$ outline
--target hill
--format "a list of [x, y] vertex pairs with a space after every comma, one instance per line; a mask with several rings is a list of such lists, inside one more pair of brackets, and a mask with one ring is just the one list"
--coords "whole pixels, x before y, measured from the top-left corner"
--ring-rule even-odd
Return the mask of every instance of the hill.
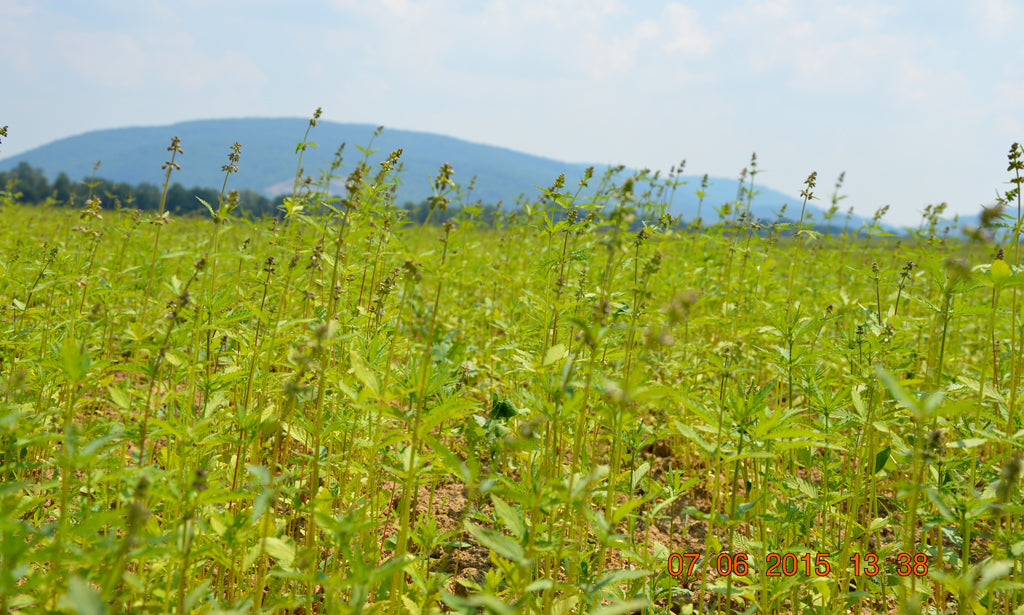
[[[171, 178], [185, 186], [220, 188], [224, 178], [222, 169], [232, 142], [242, 143], [239, 171], [230, 178], [229, 188], [249, 188], [270, 196], [290, 192], [297, 165], [296, 146], [306, 130], [307, 120], [292, 118], [242, 118], [192, 121], [163, 126], [122, 128], [93, 131], [59, 140], [0, 161], [0, 171], [11, 170], [22, 161], [41, 169], [51, 180], [64, 171], [74, 182], [89, 176], [97, 159], [103, 162], [97, 175], [110, 180], [131, 183], [160, 183], [164, 177], [160, 169], [169, 154], [166, 150], [172, 136], [180, 137], [184, 154], [178, 157], [181, 167]], [[445, 161], [455, 166], [455, 179], [466, 186], [474, 175], [477, 179], [471, 197], [492, 204], [502, 199], [507, 206], [519, 195], [536, 196], [538, 186], [549, 187], [560, 173], [565, 173], [568, 187], [573, 187], [589, 164], [569, 163], [506, 149], [423, 132], [385, 129], [372, 143], [374, 165], [395, 149], [403, 148], [404, 170], [397, 197], [398, 203], [419, 202], [430, 195], [430, 180]], [[370, 145], [376, 126], [322, 121], [311, 131], [309, 139], [320, 146], [308, 149], [302, 162], [307, 175], [315, 177], [326, 167], [340, 144], [346, 143], [345, 162], [340, 173], [346, 174], [363, 155], [357, 148]], [[781, 205], [788, 204], [787, 216], [799, 217], [800, 199], [766, 187], [754, 186], [759, 191], [753, 203], [754, 215], [773, 221]], [[707, 221], [722, 204], [736, 199], [738, 184], [735, 179], [711, 178], [701, 213]], [[673, 200], [672, 213], [690, 220], [697, 213], [700, 176], [684, 176]], [[821, 209], [808, 206], [816, 222], [822, 220]], [[851, 227], [858, 228], [864, 220], [854, 216]], [[594, 165], [599, 173], [608, 165]]]

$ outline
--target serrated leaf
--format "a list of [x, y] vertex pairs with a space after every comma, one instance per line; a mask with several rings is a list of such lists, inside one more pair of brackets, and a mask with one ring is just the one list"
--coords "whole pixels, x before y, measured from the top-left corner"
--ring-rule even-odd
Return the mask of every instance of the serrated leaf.
[[187, 362], [188, 360], [183, 354], [176, 350], [172, 349], [167, 349], [164, 354], [164, 357], [168, 364], [175, 367], [179, 367]]
[[637, 498], [629, 500], [614, 509], [612, 516], [612, 523], [616, 524], [623, 519], [639, 506], [645, 503], [645, 500]]
[[861, 397], [859, 389], [853, 388], [851, 391], [851, 396], [852, 402], [858, 414], [862, 416], [866, 415], [866, 409], [862, 397]]
[[923, 305], [927, 308], [932, 312], [936, 314], [942, 313], [942, 309], [925, 299], [914, 295], [908, 294], [907, 297]]
[[414, 615], [421, 615], [421, 610], [419, 606], [411, 600], [408, 596], [402, 595], [401, 598], [402, 601], [407, 613]]
[[968, 438], [949, 443], [948, 446], [954, 448], [960, 448], [967, 449], [972, 448], [986, 444], [989, 440], [982, 438]]
[[309, 449], [313, 449], [313, 439], [308, 431], [298, 423], [293, 422], [291, 423], [281, 423], [281, 428], [288, 437]]
[[395, 574], [402, 570], [416, 559], [412, 554], [407, 553], [399, 557], [393, 557], [382, 564], [371, 572], [369, 582], [376, 583], [387, 580]]
[[999, 579], [1008, 575], [1013, 569], [1013, 560], [997, 560], [988, 562], [984, 567], [979, 577], [977, 584], [978, 589], [983, 589]]
[[108, 388], [108, 392], [113, 402], [119, 407], [123, 409], [129, 409], [131, 405], [130, 397], [126, 391], [118, 387], [110, 386]]
[[887, 447], [877, 453], [874, 462], [874, 467], [873, 474], [876, 474], [883, 469], [888, 461], [891, 454], [891, 447]]
[[464, 526], [469, 533], [481, 544], [485, 546], [501, 556], [516, 562], [522, 562], [525, 558], [525, 553], [521, 545], [497, 531], [479, 526], [464, 520]]
[[948, 506], [944, 500], [941, 493], [931, 487], [926, 487], [925, 490], [929, 500], [934, 504], [941, 517], [946, 521], [950, 523], [955, 522], [956, 517], [952, 510]]
[[62, 367], [69, 378], [72, 382], [76, 383], [80, 382], [90, 367], [90, 360], [84, 342], [80, 344], [70, 337], [63, 341], [61, 348]]
[[241, 571], [246, 571], [250, 569], [256, 561], [260, 553], [260, 544], [256, 543], [249, 548], [243, 558]]
[[631, 485], [634, 491], [642, 479], [650, 470], [650, 463], [645, 461], [631, 473]]
[[270, 474], [269, 470], [266, 466], [247, 464], [246, 468], [248, 472], [257, 478], [261, 485], [269, 485], [270, 481]]
[[377, 397], [380, 395], [380, 385], [376, 376], [366, 364], [361, 356], [353, 349], [350, 354], [352, 365], [352, 371], [361, 382]]
[[291, 567], [293, 561], [295, 556], [295, 545], [290, 540], [274, 537], [267, 537], [265, 541], [264, 549], [265, 553], [276, 560], [285, 567]]
[[228, 395], [223, 391], [218, 391], [208, 398], [204, 406], [203, 417], [208, 417], [225, 404], [228, 400]]
[[495, 495], [491, 493], [491, 499], [497, 516], [516, 537], [523, 538], [526, 532], [526, 527], [525, 522], [521, 515], [512, 507]]
[[210, 213], [211, 217], [216, 218], [216, 214], [210, 204], [206, 201], [197, 195], [195, 197], [206, 209]]
[[736, 519], [743, 519], [747, 516], [745, 515], [756, 506], [760, 497], [759, 497], [753, 501], [742, 503], [737, 506], [736, 515]]
[[524, 591], [527, 593], [535, 592], [545, 590], [553, 587], [553, 582], [549, 579], [538, 579], [527, 586]]
[[887, 434], [891, 434], [892, 430], [890, 429], [888, 424], [883, 421], [875, 421], [871, 423], [875, 429], [881, 433]]
[[599, 608], [591, 612], [592, 615], [618, 615], [643, 611], [651, 605], [647, 600], [639, 599], [632, 600]]
[[470, 595], [466, 602], [470, 608], [462, 611], [465, 612], [483, 612], [494, 613], [500, 615], [510, 615], [521, 612], [509, 606], [496, 597], [485, 593], [476, 593]]
[[264, 489], [253, 501], [253, 507], [248, 520], [249, 524], [254, 524], [261, 519], [268, 509], [273, 495], [273, 491], [269, 489]]
[[915, 421], [920, 422], [935, 413], [935, 407], [941, 398], [941, 393], [937, 396], [930, 396], [923, 404], [906, 391], [897, 379], [887, 371], [879, 367], [875, 370], [877, 376], [896, 401], [908, 411], [910, 412]]
[[720, 541], [715, 534], [708, 532], [710, 533], [706, 534], [705, 541], [706, 552], [717, 553], [721, 551], [722, 546]]
[[542, 363], [542, 366], [548, 366], [553, 364], [565, 357], [567, 354], [567, 347], [563, 344], [556, 344], [548, 349], [545, 353]]
[[462, 398], [453, 396], [441, 404], [430, 409], [427, 415], [422, 421], [421, 428], [422, 432], [428, 432], [434, 429], [438, 425], [446, 421], [465, 419], [466, 411], [478, 407], [479, 402], [475, 402], [467, 398]]
[[205, 595], [209, 593], [209, 588], [213, 580], [208, 578], [191, 590], [185, 598], [184, 612], [191, 613], [200, 600]]
[[604, 586], [611, 584], [617, 584], [626, 581], [644, 578], [650, 575], [650, 571], [642, 569], [622, 569], [609, 572], [601, 576], [597, 583], [598, 588]]
[[806, 496], [811, 499], [817, 499], [819, 495], [818, 490], [804, 479], [794, 476], [789, 476], [783, 479], [785, 484], [791, 488], [795, 489]]
[[690, 425], [678, 421], [674, 421], [674, 424], [678, 433], [697, 444], [705, 454], [710, 454], [715, 451], [715, 447], [711, 445]]

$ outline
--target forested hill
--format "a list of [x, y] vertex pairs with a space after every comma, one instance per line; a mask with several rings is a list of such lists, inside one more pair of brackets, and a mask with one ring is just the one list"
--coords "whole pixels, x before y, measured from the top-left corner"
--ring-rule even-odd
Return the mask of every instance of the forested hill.
[[[309, 122], [299, 118], [245, 118], [190, 121], [165, 126], [107, 129], [68, 137], [0, 161], [0, 172], [14, 169], [22, 162], [42, 171], [51, 182], [63, 171], [73, 183], [90, 176], [97, 161], [102, 162], [96, 176], [115, 182], [158, 185], [163, 181], [162, 165], [168, 159], [171, 136], [179, 136], [184, 153], [178, 159], [182, 169], [173, 173], [172, 181], [187, 187], [221, 188], [229, 147], [235, 142], [242, 144], [238, 173], [231, 177], [227, 188], [246, 189], [271, 197], [290, 191], [298, 162], [296, 151]], [[430, 181], [444, 162], [454, 165], [455, 180], [466, 186], [476, 177], [470, 200], [493, 204], [501, 200], [509, 207], [520, 194], [535, 198], [539, 187], [549, 187], [557, 176], [564, 172], [568, 186], [573, 188], [589, 164], [565, 162], [440, 135], [386, 128], [375, 138], [376, 126], [320, 121], [307, 138], [319, 146], [307, 149], [302, 162], [305, 174], [317, 178], [319, 171], [327, 166], [340, 145], [345, 142], [344, 164], [339, 173], [344, 177], [364, 155], [360, 148], [374, 152], [369, 159], [375, 165], [395, 149], [402, 148], [404, 169], [396, 199], [399, 204], [421, 202], [431, 194]], [[752, 208], [756, 216], [773, 221], [782, 205], [788, 204], [787, 217], [799, 217], [800, 198], [759, 186]], [[672, 200], [672, 213], [688, 219], [696, 216], [701, 176], [684, 174]], [[711, 177], [700, 214], [709, 221], [721, 205], [737, 198], [738, 180]], [[812, 207], [815, 222], [822, 222], [822, 210]], [[854, 229], [864, 220], [855, 216], [849, 221]], [[593, 162], [598, 174], [610, 165]], [[833, 224], [842, 225], [844, 216], [840, 212]], [[828, 203], [824, 194], [819, 202]]]
[[[231, 177], [229, 188], [249, 188], [271, 196], [290, 191], [297, 167], [296, 144], [301, 141], [307, 127], [307, 119], [258, 119], [193, 120], [167, 126], [122, 128], [94, 131], [60, 140], [0, 161], [0, 171], [13, 169], [21, 160], [43, 170], [51, 180], [63, 171], [74, 181], [89, 176], [96, 161], [102, 161], [97, 176], [128, 183], [162, 183], [161, 167], [169, 154], [166, 150], [172, 136], [179, 136], [184, 153], [178, 160], [182, 167], [171, 178], [185, 186], [220, 187], [224, 177], [221, 167], [226, 163], [230, 146], [237, 141], [242, 145], [238, 174]], [[437, 175], [438, 169], [446, 161], [454, 166], [457, 180], [466, 185], [473, 176], [479, 177], [472, 196], [485, 202], [510, 201], [522, 192], [532, 196], [538, 186], [548, 186], [563, 171], [568, 178], [579, 177], [588, 164], [571, 164], [491, 146], [472, 143], [445, 136], [385, 128], [377, 138], [372, 138], [377, 126], [320, 121], [307, 138], [319, 146], [307, 149], [302, 164], [307, 174], [316, 178], [320, 169], [327, 166], [340, 145], [345, 142], [343, 176], [364, 156], [358, 147], [375, 149], [370, 162], [377, 163], [394, 150], [402, 147], [404, 170], [398, 194], [398, 202], [418, 202], [430, 195], [429, 179]]]

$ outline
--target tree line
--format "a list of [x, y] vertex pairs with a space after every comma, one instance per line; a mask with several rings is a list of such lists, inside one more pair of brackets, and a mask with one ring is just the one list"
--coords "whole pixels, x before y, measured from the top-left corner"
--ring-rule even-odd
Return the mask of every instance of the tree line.
[[[135, 185], [124, 182], [116, 182], [97, 177], [75, 183], [62, 171], [51, 184], [42, 170], [22, 161], [12, 170], [0, 173], [0, 189], [4, 190], [8, 199], [14, 202], [35, 205], [45, 204], [61, 206], [72, 206], [82, 203], [91, 193], [104, 199], [104, 208], [138, 209], [144, 211], [154, 211], [159, 209], [163, 186], [144, 182]], [[199, 199], [215, 205], [220, 199], [220, 190], [195, 186], [189, 189], [176, 182], [168, 186], [164, 210], [180, 215], [202, 212], [204, 208]], [[253, 190], [245, 189], [240, 191], [240, 201], [245, 210], [258, 217], [267, 212], [272, 212], [276, 206], [275, 201]]]
[[[33, 205], [69, 206], [82, 205], [90, 193], [103, 198], [103, 208], [151, 211], [159, 211], [163, 186], [144, 182], [135, 185], [98, 178], [72, 182], [65, 172], [61, 172], [51, 184], [42, 170], [22, 161], [11, 171], [0, 171], [0, 202], [15, 202]], [[490, 204], [476, 203], [463, 206], [452, 202], [444, 210], [436, 206], [432, 213], [429, 199], [416, 203], [408, 201], [400, 207], [408, 223], [439, 225], [458, 216], [473, 218], [488, 226], [494, 225], [503, 213], [508, 216], [512, 211]], [[176, 182], [168, 186], [164, 210], [175, 215], [208, 215], [200, 199], [216, 208], [220, 198], [220, 189], [195, 186], [188, 189]], [[272, 198], [251, 189], [239, 190], [239, 206], [235, 214], [256, 219], [281, 215], [285, 194]], [[829, 224], [827, 220], [810, 223], [804, 226], [820, 233], [837, 235], [851, 232], [856, 235], [859, 230], [846, 228], [842, 223]], [[785, 216], [784, 211], [779, 213], [776, 222], [782, 230], [773, 231], [783, 236], [790, 235], [796, 222]], [[772, 234], [771, 223], [763, 220], [753, 232], [761, 235]], [[674, 218], [669, 224], [678, 228], [686, 228], [693, 225]], [[564, 219], [566, 212], [554, 210], [551, 214], [554, 222]], [[642, 217], [638, 217], [631, 225], [632, 230], [638, 230], [642, 224]], [[873, 223], [874, 231], [880, 230], [877, 214]]]
[[[135, 185], [123, 182], [115, 182], [102, 178], [92, 178], [75, 183], [62, 171], [52, 183], [48, 181], [42, 169], [34, 167], [22, 160], [14, 169], [0, 172], [0, 197], [7, 201], [31, 205], [73, 206], [84, 203], [90, 192], [102, 198], [104, 208], [150, 211], [159, 210], [163, 186], [144, 182]], [[216, 207], [220, 197], [220, 189], [198, 187], [186, 188], [176, 181], [168, 186], [164, 210], [177, 215], [205, 215], [205, 209], [199, 198]], [[252, 189], [239, 190], [239, 208], [236, 213], [254, 218], [279, 216], [285, 195], [270, 198]], [[413, 223], [422, 223], [429, 219], [431, 224], [440, 224], [456, 216], [459, 211], [458, 206], [449, 206], [446, 210], [436, 209], [431, 216], [429, 201], [419, 203], [407, 202], [401, 207], [405, 213], [405, 219]], [[492, 223], [499, 209], [492, 205], [476, 205], [474, 211], [484, 223]]]

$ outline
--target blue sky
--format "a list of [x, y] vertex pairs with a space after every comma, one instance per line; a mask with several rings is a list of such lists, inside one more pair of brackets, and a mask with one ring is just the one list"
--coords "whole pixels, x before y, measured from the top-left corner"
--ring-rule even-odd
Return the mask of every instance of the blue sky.
[[10, 156], [59, 138], [96, 129], [223, 117], [305, 117], [321, 105], [325, 119], [439, 133], [574, 162], [613, 163], [664, 170], [686, 158], [686, 172], [735, 178], [756, 151], [764, 185], [796, 195], [809, 172], [819, 173], [818, 192], [825, 201], [839, 172], [846, 170], [845, 203], [864, 215], [891, 203], [890, 223], [916, 223], [925, 204], [947, 201], [952, 211], [970, 217], [1007, 187], [1006, 155], [1012, 142], [1024, 139], [1024, 4], [1008, 0], [975, 0], [971, 2], [771, 0], [676, 2], [596, 0], [412, 0], [226, 1], [176, 0], [90, 1], [0, 0], [0, 125], [10, 125], [0, 156]]

